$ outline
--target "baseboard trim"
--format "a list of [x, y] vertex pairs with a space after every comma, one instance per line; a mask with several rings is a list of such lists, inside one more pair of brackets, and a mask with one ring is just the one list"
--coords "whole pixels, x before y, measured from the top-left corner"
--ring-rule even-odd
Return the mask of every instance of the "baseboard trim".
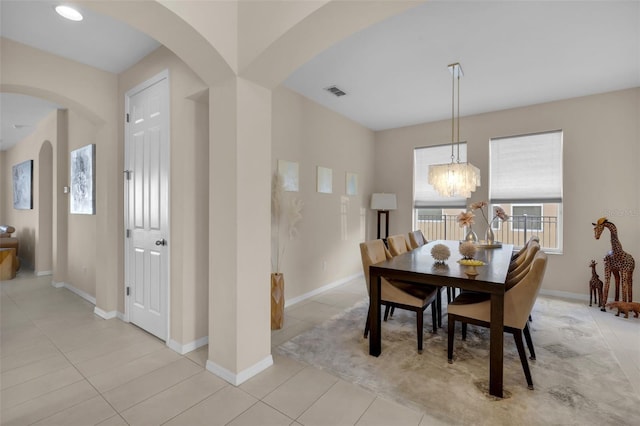
[[359, 273], [338, 280], [330, 283], [326, 285], [297, 297], [291, 299], [285, 300], [285, 308], [296, 304], [310, 298], [339, 286], [357, 278], [365, 276], [363, 273]]
[[545, 289], [541, 289], [540, 292], [541, 295], [556, 297], [567, 299], [584, 301], [588, 301], [589, 297], [588, 295], [569, 292]]
[[116, 311], [105, 311], [95, 306], [94, 309], [94, 314], [106, 320], [112, 319], [117, 317], [119, 313]]
[[52, 275], [53, 273], [53, 271], [36, 271], [35, 274], [37, 276], [45, 276]]
[[185, 344], [181, 344], [173, 339], [169, 339], [167, 342], [168, 347], [181, 355], [184, 355], [197, 349], [203, 346], [208, 344], [208, 336], [206, 336]]
[[65, 286], [65, 283], [63, 282], [57, 282], [52, 280], [51, 283], [51, 285], [55, 288], [61, 288]]
[[217, 376], [223, 379], [234, 386], [238, 386], [247, 380], [273, 365], [273, 360], [272, 355], [268, 355], [266, 358], [250, 367], [236, 374], [217, 364], [210, 360], [207, 360], [206, 369]]

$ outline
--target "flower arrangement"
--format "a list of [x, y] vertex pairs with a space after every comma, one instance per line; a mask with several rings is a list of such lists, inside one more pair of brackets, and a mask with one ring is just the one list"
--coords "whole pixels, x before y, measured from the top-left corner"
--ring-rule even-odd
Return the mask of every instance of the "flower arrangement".
[[474, 219], [475, 215], [470, 211], [463, 211], [457, 216], [458, 223], [461, 228], [466, 226], [470, 226], [474, 224]]
[[286, 240], [281, 242], [281, 234], [280, 227], [286, 214], [286, 221], [288, 237], [289, 241], [297, 236], [298, 232], [297, 226], [302, 218], [302, 214], [303, 202], [298, 198], [291, 198], [287, 204], [287, 210], [283, 215], [284, 193], [284, 180], [280, 174], [276, 173], [273, 178], [272, 205], [273, 219], [275, 226], [274, 232], [276, 242], [275, 255], [272, 259], [272, 267], [275, 273], [280, 273], [280, 263], [285, 252], [286, 246]]
[[494, 214], [493, 218], [489, 221], [484, 211], [484, 207], [488, 206], [488, 203], [485, 201], [480, 201], [470, 204], [470, 210], [473, 211], [480, 210], [480, 211], [488, 226], [490, 226], [495, 220], [499, 218], [503, 222], [509, 218], [507, 214], [501, 206], [494, 206]]

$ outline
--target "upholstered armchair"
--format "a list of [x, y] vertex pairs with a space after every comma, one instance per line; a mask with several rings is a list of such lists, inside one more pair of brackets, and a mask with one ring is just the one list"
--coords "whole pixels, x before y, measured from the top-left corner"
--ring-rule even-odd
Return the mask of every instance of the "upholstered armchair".
[[0, 253], [0, 271], [1, 279], [11, 279], [15, 277], [17, 269], [18, 271], [20, 266], [18, 257], [19, 241], [17, 238], [11, 237], [15, 230], [14, 226], [4, 225], [0, 225], [0, 249], [3, 253]]

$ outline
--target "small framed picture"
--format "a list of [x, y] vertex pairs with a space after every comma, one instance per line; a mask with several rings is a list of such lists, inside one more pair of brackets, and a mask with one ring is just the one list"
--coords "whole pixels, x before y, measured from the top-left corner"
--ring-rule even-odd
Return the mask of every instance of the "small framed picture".
[[317, 192], [322, 193], [328, 193], [328, 194], [332, 193], [332, 169], [324, 167], [318, 166], [317, 169]]
[[284, 160], [278, 160], [278, 172], [281, 176], [283, 181], [283, 187], [284, 191], [293, 192], [299, 192], [299, 166], [297, 162], [295, 162]]
[[347, 172], [346, 175], [346, 194], [349, 196], [353, 196], [357, 195], [358, 191], [358, 175], [355, 173]]

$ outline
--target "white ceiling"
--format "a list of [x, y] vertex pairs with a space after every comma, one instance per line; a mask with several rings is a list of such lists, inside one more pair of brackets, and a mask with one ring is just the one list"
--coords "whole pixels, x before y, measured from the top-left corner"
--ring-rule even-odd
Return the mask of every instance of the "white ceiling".
[[[461, 115], [467, 115], [640, 86], [640, 0], [622, 1], [430, 1], [357, 33], [320, 54], [292, 74], [284, 83], [287, 87], [373, 130], [385, 129], [449, 118], [451, 113], [451, 77], [447, 69], [448, 63], [461, 62], [465, 75], [461, 82]], [[157, 47], [157, 42], [122, 23], [83, 8], [85, 19], [78, 23], [62, 19], [53, 11], [54, 1], [21, 1], [1, 0], [0, 5], [0, 35], [107, 71], [118, 73], [128, 68]], [[37, 124], [38, 121], [6, 124], [13, 106], [2, 96], [2, 150], [17, 138], [8, 131], [13, 124]], [[348, 95], [337, 98], [322, 89], [335, 84]]]
[[[364, 30], [328, 49], [295, 71], [285, 82], [286, 86], [323, 105], [373, 130], [385, 129], [451, 118], [451, 76], [446, 65], [460, 61], [464, 74], [461, 83], [461, 116], [640, 86], [640, 1], [596, 1], [430, 1]], [[336, 97], [323, 89], [334, 84], [346, 92], [346, 96]]]
[[[56, 5], [69, 2], [45, 0], [29, 1], [0, 0], [0, 36], [82, 63], [116, 74], [127, 69], [159, 46], [158, 42], [121, 22], [100, 14], [95, 13], [88, 9], [78, 8], [85, 18], [79, 22], [69, 21], [59, 16], [54, 9]], [[0, 128], [1, 132], [0, 150], [6, 150], [30, 134], [45, 115], [59, 106], [32, 97], [3, 94], [0, 105]], [[15, 124], [29, 126], [19, 129], [13, 128]]]

